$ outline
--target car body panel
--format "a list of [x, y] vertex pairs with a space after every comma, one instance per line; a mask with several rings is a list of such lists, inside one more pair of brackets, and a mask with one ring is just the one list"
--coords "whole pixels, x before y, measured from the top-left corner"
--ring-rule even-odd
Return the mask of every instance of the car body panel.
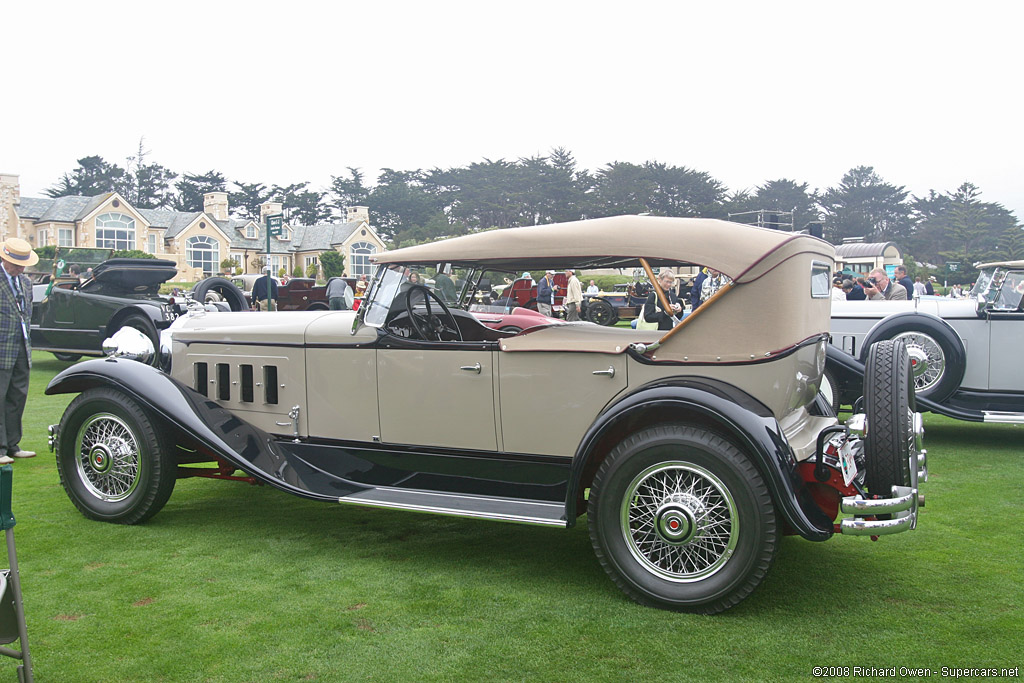
[[610, 401], [627, 388], [627, 357], [623, 354], [591, 353], [538, 352], [534, 353], [501, 353], [498, 359], [499, 367], [500, 420], [503, 438], [503, 451], [527, 453], [572, 457], [593, 419]]

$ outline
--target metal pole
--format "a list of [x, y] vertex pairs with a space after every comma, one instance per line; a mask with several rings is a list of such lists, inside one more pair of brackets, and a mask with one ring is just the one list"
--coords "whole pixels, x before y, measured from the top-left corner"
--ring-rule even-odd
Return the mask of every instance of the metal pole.
[[25, 619], [16, 549], [13, 534], [13, 529], [9, 528], [6, 532], [6, 539], [8, 555], [10, 566], [9, 578], [13, 594], [18, 626], [20, 644], [23, 664], [19, 673], [19, 679], [29, 683], [34, 682], [27, 636], [27, 628]]
[[276, 310], [273, 295], [273, 274], [271, 264], [271, 248], [270, 221], [265, 218], [265, 224], [267, 244], [265, 269], [268, 280], [267, 285], [267, 293], [268, 311], [272, 312]]

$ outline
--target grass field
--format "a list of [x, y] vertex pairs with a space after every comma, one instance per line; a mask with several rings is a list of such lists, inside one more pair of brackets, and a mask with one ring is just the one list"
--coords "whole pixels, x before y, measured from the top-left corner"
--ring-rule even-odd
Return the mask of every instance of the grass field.
[[[23, 445], [40, 453], [38, 458], [14, 463], [14, 511], [30, 642], [37, 681], [624, 681], [811, 680], [813, 667], [926, 667], [940, 679], [941, 667], [1016, 667], [1024, 664], [1024, 515], [1020, 503], [1024, 470], [1021, 426], [966, 424], [928, 415], [926, 421], [931, 477], [925, 488], [928, 500], [917, 531], [872, 541], [840, 536], [822, 544], [787, 537], [768, 577], [751, 597], [723, 615], [704, 617], [653, 610], [630, 603], [603, 573], [592, 553], [584, 521], [567, 531], [308, 502], [268, 488], [230, 482], [182, 480], [164, 510], [146, 524], [130, 527], [87, 521], [69, 502], [58, 482], [53, 456], [46, 449], [45, 425], [57, 422], [71, 396], [44, 397], [46, 381], [67, 364], [36, 353]], [[14, 680], [15, 661], [0, 657], [0, 680]]]

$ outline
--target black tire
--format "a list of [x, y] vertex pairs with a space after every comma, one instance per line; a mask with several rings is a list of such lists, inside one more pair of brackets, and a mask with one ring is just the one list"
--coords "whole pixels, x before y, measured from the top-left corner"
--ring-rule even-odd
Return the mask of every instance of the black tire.
[[904, 341], [910, 360], [910, 367], [917, 395], [939, 403], [945, 401], [959, 388], [964, 376], [966, 367], [966, 353], [962, 342], [954, 330], [944, 321], [931, 315], [919, 314], [906, 314], [882, 322], [870, 332], [864, 347], [869, 350], [871, 344], [884, 339]]
[[329, 310], [329, 306], [321, 302], [316, 302], [308, 306], [307, 310], [312, 311], [325, 310]]
[[874, 344], [869, 350], [864, 383], [864, 403], [867, 426], [865, 441], [865, 484], [869, 493], [889, 498], [893, 485], [912, 486], [911, 454], [916, 458], [916, 448], [912, 447], [916, 439], [912, 413], [915, 408], [913, 381], [909, 367], [909, 358], [902, 341], [885, 340]]
[[61, 483], [74, 505], [88, 518], [112, 523], [135, 524], [150, 518], [164, 506], [173, 491], [176, 478], [176, 464], [164, 443], [163, 435], [159, 432], [149, 415], [128, 396], [117, 390], [106, 388], [94, 388], [86, 391], [74, 399], [65, 411], [59, 426], [56, 462]]
[[670, 424], [649, 427], [626, 438], [608, 455], [595, 476], [588, 502], [588, 522], [592, 543], [599, 562], [614, 581], [627, 595], [640, 604], [666, 609], [711, 614], [725, 610], [742, 600], [761, 582], [770, 567], [779, 544], [780, 529], [770, 494], [755, 465], [734, 445], [717, 434], [686, 425]]
[[241, 290], [227, 279], [222, 277], [211, 277], [198, 282], [193, 291], [193, 297], [196, 301], [205, 302], [208, 293], [214, 293], [228, 303], [232, 312], [244, 311], [250, 309]]
[[79, 360], [82, 356], [79, 354], [64, 353], [58, 352], [53, 352], [53, 355], [59, 360], [65, 362], [75, 362]]
[[588, 305], [587, 318], [589, 321], [602, 326], [612, 326], [617, 322], [618, 317], [614, 308], [609, 302], [599, 299], [592, 299]]

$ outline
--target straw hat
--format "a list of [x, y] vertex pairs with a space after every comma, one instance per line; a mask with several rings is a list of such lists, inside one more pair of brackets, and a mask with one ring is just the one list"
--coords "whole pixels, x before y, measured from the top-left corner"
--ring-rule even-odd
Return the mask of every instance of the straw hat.
[[0, 245], [0, 258], [16, 265], [27, 266], [35, 265], [39, 261], [39, 257], [32, 249], [28, 242], [19, 238], [9, 238]]

